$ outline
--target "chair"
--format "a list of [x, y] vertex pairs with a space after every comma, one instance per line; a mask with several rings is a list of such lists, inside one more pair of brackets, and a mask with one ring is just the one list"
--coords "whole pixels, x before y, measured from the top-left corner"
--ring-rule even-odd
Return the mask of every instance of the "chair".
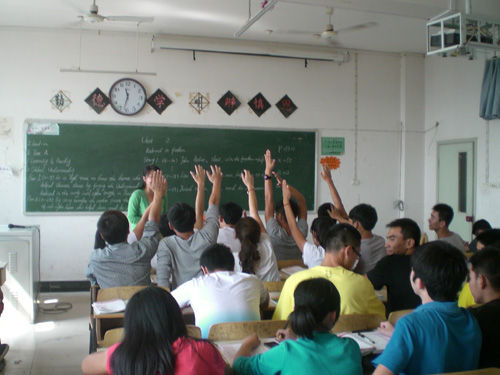
[[383, 318], [376, 314], [344, 314], [339, 316], [339, 318], [334, 326], [331, 331], [333, 333], [348, 332], [364, 330], [372, 330], [377, 328], [383, 320]]
[[89, 354], [95, 352], [97, 349], [97, 341], [96, 320], [95, 318], [92, 304], [97, 300], [97, 296], [99, 288], [98, 284], [90, 286], [90, 305], [89, 328], [90, 333], [89, 344]]
[[263, 283], [268, 292], [281, 292], [282, 289], [284, 284], [284, 281], [263, 281]]
[[209, 330], [208, 339], [214, 341], [221, 341], [240, 340], [254, 333], [256, 333], [259, 337], [264, 338], [274, 337], [277, 330], [285, 327], [288, 322], [284, 320], [262, 320], [258, 321], [230, 322], [213, 324]]
[[428, 242], [429, 242], [429, 240], [427, 235], [425, 232], [421, 234], [420, 241], [419, 245], [421, 246], [422, 245]]
[[415, 310], [413, 309], [404, 309], [406, 310], [402, 310], [392, 311], [389, 315], [388, 320], [393, 326], [396, 325], [397, 321], [404, 316], [409, 314]]
[[[108, 347], [118, 342], [122, 341], [124, 332], [124, 328], [120, 327], [121, 328], [117, 328], [111, 329], [105, 332], [104, 338], [101, 342], [101, 347]], [[186, 325], [188, 336], [197, 339], [201, 339], [201, 330], [199, 327], [192, 325]]]
[[436, 374], [437, 375], [488, 375], [500, 375], [500, 368], [487, 368], [483, 369], [480, 369], [467, 371], [455, 372], [450, 373]]

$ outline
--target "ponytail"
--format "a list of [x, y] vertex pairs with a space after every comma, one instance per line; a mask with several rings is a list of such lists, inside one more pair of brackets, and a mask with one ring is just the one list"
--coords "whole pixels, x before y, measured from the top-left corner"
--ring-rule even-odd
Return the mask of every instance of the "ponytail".
[[318, 325], [315, 317], [310, 307], [308, 306], [297, 306], [294, 310], [289, 317], [290, 325], [293, 332], [300, 337], [306, 337], [312, 340], [313, 333], [316, 329]]
[[241, 243], [241, 249], [239, 253], [240, 264], [243, 272], [251, 274], [255, 274], [255, 265], [260, 259], [260, 255], [258, 251], [258, 245], [260, 241], [260, 236], [261, 232], [260, 227], [256, 220], [250, 217], [242, 218], [237, 222], [235, 228], [236, 235]]

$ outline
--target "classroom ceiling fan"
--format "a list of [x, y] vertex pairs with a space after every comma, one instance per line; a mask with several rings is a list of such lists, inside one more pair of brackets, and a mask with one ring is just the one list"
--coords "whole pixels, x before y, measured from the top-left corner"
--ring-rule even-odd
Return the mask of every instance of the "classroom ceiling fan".
[[152, 17], [126, 16], [104, 16], [98, 13], [98, 7], [96, 4], [96, 0], [94, 0], [90, 6], [88, 13], [83, 14], [78, 16], [83, 21], [89, 23], [99, 23], [105, 21], [116, 21], [127, 22], [142, 23], [151, 22], [155, 19]]
[[273, 33], [275, 32], [288, 34], [305, 35], [311, 35], [316, 38], [321, 39], [331, 44], [336, 43], [335, 38], [339, 33], [343, 33], [349, 31], [360, 30], [371, 27], [377, 25], [377, 22], [368, 22], [360, 24], [345, 27], [339, 29], [335, 29], [332, 22], [333, 8], [329, 7], [325, 10], [328, 17], [328, 23], [325, 28], [321, 31], [316, 32], [297, 30], [289, 30], [285, 31], [275, 30], [268, 30]]

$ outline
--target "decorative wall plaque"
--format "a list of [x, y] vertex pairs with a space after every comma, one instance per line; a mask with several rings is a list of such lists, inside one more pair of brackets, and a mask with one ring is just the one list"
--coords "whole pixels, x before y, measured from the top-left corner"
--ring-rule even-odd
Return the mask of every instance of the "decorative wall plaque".
[[59, 90], [50, 100], [50, 101], [54, 108], [62, 112], [71, 104], [71, 101], [67, 95], [61, 90]]
[[270, 108], [270, 104], [269, 103], [263, 95], [259, 92], [258, 94], [251, 99], [248, 103], [250, 107], [259, 117]]
[[280, 99], [276, 104], [276, 106], [286, 119], [287, 118], [297, 109], [297, 107], [293, 102], [288, 96], [289, 95], [286, 95]]
[[241, 103], [240, 102], [237, 98], [231, 91], [227, 91], [219, 100], [218, 102], [217, 102], [222, 109], [229, 115], [230, 115], [239, 107]]
[[96, 88], [85, 100], [85, 101], [91, 108], [95, 110], [96, 113], [100, 114], [105, 108], [109, 103], [109, 98], [98, 88]]
[[209, 103], [208, 94], [204, 95], [199, 92], [195, 92], [197, 93], [190, 93], [190, 103], [189, 101], [190, 106], [198, 112], [200, 115], [202, 111], [208, 107]]
[[158, 89], [148, 98], [147, 103], [159, 114], [161, 115], [162, 113], [172, 102], [165, 93], [162, 92], [162, 90]]

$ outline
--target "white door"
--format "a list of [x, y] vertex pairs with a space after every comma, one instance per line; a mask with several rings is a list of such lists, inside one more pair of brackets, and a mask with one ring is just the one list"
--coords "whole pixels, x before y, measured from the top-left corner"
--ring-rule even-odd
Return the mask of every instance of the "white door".
[[466, 241], [470, 241], [474, 211], [475, 163], [474, 159], [475, 155], [475, 147], [474, 141], [467, 141], [458, 143], [438, 143], [438, 191], [437, 202], [449, 204], [454, 209], [454, 218], [450, 226], [450, 230], [456, 232]]

